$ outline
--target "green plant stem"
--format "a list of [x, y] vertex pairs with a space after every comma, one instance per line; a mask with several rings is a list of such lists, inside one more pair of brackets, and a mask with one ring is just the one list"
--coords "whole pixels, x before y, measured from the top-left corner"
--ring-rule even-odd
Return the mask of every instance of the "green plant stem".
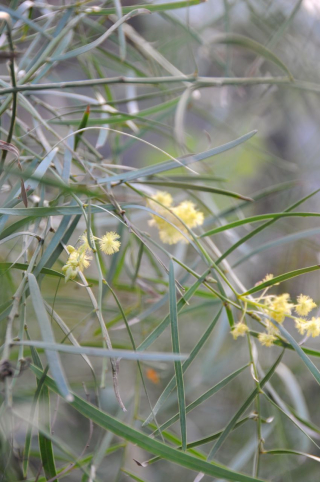
[[9, 94], [15, 92], [25, 92], [41, 90], [63, 89], [70, 88], [80, 88], [92, 86], [111, 84], [135, 84], [139, 85], [152, 84], [177, 83], [184, 82], [195, 84], [195, 88], [208, 87], [222, 87], [228, 85], [241, 86], [250, 85], [292, 85], [303, 90], [320, 91], [320, 86], [307, 83], [296, 82], [292, 83], [288, 77], [250, 77], [244, 78], [238, 77], [234, 78], [226, 77], [205, 77], [190, 75], [184, 76], [139, 77], [126, 77], [122, 76], [88, 80], [59, 82], [38, 84], [34, 85], [30, 84], [24, 84], [18, 85], [14, 88], [8, 88], [0, 89], [0, 95]]

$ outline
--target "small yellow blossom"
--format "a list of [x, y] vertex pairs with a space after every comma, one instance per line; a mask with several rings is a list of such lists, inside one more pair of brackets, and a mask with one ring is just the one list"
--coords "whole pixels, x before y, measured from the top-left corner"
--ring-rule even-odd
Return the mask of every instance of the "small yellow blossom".
[[[81, 249], [87, 251], [87, 250], [92, 251], [92, 249], [89, 244], [88, 239], [87, 233], [85, 233], [79, 238], [82, 242]], [[94, 245], [94, 240], [97, 239], [99, 239], [95, 236], [91, 235], [91, 244]]]
[[73, 249], [70, 254], [66, 264], [62, 268], [63, 273], [64, 271], [65, 277], [65, 281], [68, 281], [70, 279], [74, 279], [77, 275], [79, 271], [83, 272], [83, 270], [89, 266], [91, 258], [87, 255], [85, 251], [81, 251]]
[[308, 336], [316, 337], [320, 335], [320, 318], [317, 318], [313, 317], [310, 321], [306, 323], [307, 335]]
[[278, 296], [270, 296], [266, 297], [265, 304], [268, 312], [273, 319], [281, 324], [283, 322], [286, 316], [291, 314], [291, 310], [293, 309], [294, 305], [288, 302], [290, 297], [289, 293], [285, 293]]
[[314, 303], [313, 299], [308, 296], [304, 295], [301, 294], [297, 299], [298, 304], [295, 306], [295, 310], [299, 315], [304, 316], [308, 315], [310, 311], [317, 306], [316, 303]]
[[[157, 191], [155, 195], [152, 196], [152, 198], [162, 204], [166, 207], [168, 207], [168, 208], [172, 206], [173, 200], [171, 194], [168, 193], [163, 191]], [[152, 201], [149, 201], [153, 206], [157, 203], [152, 203]], [[161, 206], [157, 205], [159, 209], [159, 207]]]
[[[193, 228], [202, 225], [204, 220], [204, 216], [202, 212], [196, 210], [195, 205], [190, 201], [184, 201], [177, 206], [171, 207], [173, 201], [171, 195], [165, 192], [158, 191], [153, 197], [153, 199], [158, 201], [167, 208], [170, 208], [170, 211], [158, 205], [151, 200], [147, 201], [152, 209], [165, 218], [165, 219], [155, 215], [152, 215], [152, 220], [148, 221], [150, 226], [156, 226], [159, 231], [159, 236], [163, 243], [170, 244], [175, 244], [180, 241], [187, 242], [187, 240], [182, 233], [188, 234], [188, 232], [184, 224], [189, 228]], [[182, 223], [177, 219], [177, 217], [181, 219]]]
[[108, 232], [100, 239], [99, 240], [100, 248], [105, 254], [110, 255], [115, 253], [119, 251], [121, 244], [121, 242], [117, 240], [121, 237], [117, 234], [118, 233], [113, 232]]
[[[175, 225], [171, 225], [167, 222], [159, 218], [156, 219], [161, 221], [157, 221], [156, 223], [159, 230], [159, 235], [162, 242], [170, 245], [175, 244], [182, 240], [183, 244], [188, 242], [186, 238], [176, 229]], [[180, 231], [187, 233], [183, 225], [180, 223], [171, 215], [170, 221], [174, 224], [174, 223], [179, 224]], [[169, 219], [168, 215], [166, 219]]]
[[268, 347], [272, 346], [274, 341], [278, 338], [272, 334], [270, 333], [260, 333], [258, 336], [258, 338], [261, 344]]
[[295, 321], [296, 328], [301, 335], [304, 335], [307, 330], [307, 326], [309, 322], [308, 320], [301, 318], [296, 318]]
[[261, 282], [262, 283], [272, 280], [274, 277], [274, 275], [272, 274], [267, 274], [263, 279]]
[[204, 216], [202, 212], [196, 210], [194, 204], [190, 201], [184, 201], [178, 206], [172, 209], [172, 210], [189, 228], [193, 228], [202, 225], [204, 221]]
[[244, 336], [246, 332], [250, 331], [249, 330], [248, 326], [244, 323], [242, 322], [238, 322], [233, 328], [231, 332], [232, 335], [235, 341], [239, 336]]
[[65, 282], [66, 282], [70, 279], [72, 280], [77, 276], [78, 270], [67, 264], [62, 267], [62, 270], [65, 276]]
[[266, 320], [266, 325], [267, 333], [270, 334], [274, 335], [279, 334], [279, 330], [278, 329], [270, 320]]

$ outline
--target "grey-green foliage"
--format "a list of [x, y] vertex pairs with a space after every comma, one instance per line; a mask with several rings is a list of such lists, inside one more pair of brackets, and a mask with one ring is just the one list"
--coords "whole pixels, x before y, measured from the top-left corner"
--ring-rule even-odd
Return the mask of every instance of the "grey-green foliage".
[[[75, 3], [11, 2], [0, 7], [1, 32], [0, 105], [1, 124], [0, 159], [0, 322], [1, 349], [0, 372], [0, 480], [52, 481], [61, 478], [94, 482], [131, 479], [141, 481], [201, 479], [203, 475], [234, 481], [287, 480], [291, 482], [316, 478], [319, 458], [310, 451], [320, 437], [314, 412], [320, 383], [317, 361], [320, 351], [290, 329], [297, 315], [291, 306], [286, 324], [263, 305], [265, 295], [290, 292], [293, 301], [302, 291], [320, 301], [313, 289], [318, 279], [318, 218], [314, 163], [319, 147], [317, 134], [305, 144], [304, 125], [316, 118], [310, 107], [320, 92], [312, 52], [318, 42], [312, 37], [310, 59], [301, 50], [310, 13], [300, 0], [288, 12], [280, 2], [243, 2], [187, 0], [122, 6], [120, 0], [95, 6], [83, 1]], [[170, 192], [175, 207], [189, 200], [204, 214], [204, 222], [191, 223], [168, 204], [151, 200], [158, 189]], [[68, 255], [86, 241], [89, 267], [83, 266], [64, 283]], [[108, 231], [120, 234], [121, 248], [109, 257], [99, 239]], [[273, 347], [265, 348], [258, 341], [270, 322], [276, 331]], [[290, 363], [292, 387], [282, 385], [274, 373]], [[247, 332], [235, 342], [230, 334], [239, 322], [246, 323]], [[298, 168], [300, 156], [303, 160], [303, 185]], [[272, 269], [276, 276], [257, 284]], [[282, 246], [295, 255], [283, 256]]]

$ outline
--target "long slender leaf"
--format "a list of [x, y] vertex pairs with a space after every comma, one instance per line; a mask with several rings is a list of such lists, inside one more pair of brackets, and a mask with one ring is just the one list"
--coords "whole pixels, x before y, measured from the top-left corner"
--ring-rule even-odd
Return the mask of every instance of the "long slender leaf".
[[274, 449], [270, 450], [267, 450], [263, 452], [264, 454], [269, 455], [278, 455], [285, 454], [294, 455], [298, 455], [309, 458], [315, 461], [320, 462], [320, 457], [318, 457], [314, 455], [303, 452], [298, 451], [289, 449]]
[[[176, 291], [174, 269], [173, 261], [170, 259], [169, 274], [169, 301], [170, 309], [171, 331], [173, 353], [180, 353], [179, 335], [178, 328], [178, 319], [176, 295]], [[182, 448], [185, 452], [187, 444], [186, 417], [186, 410], [184, 386], [183, 373], [181, 361], [175, 361], [175, 372], [177, 388], [179, 409], [179, 414], [182, 443]]]
[[238, 46], [240, 46], [253, 51], [257, 54], [272, 62], [276, 65], [288, 75], [290, 80], [293, 80], [293, 77], [291, 73], [284, 63], [271, 51], [258, 42], [242, 35], [236, 34], [221, 34], [213, 39], [213, 43], [220, 43]]
[[236, 423], [240, 417], [251, 404], [260, 392], [261, 388], [268, 382], [274, 373], [282, 358], [284, 353], [284, 349], [275, 362], [271, 367], [265, 376], [260, 382], [258, 386], [254, 389], [230, 421], [215, 444], [210, 451], [208, 455], [207, 460], [211, 460], [215, 455], [230, 433], [233, 429]]
[[[7, 263], [3, 262], [5, 263], [0, 263], [0, 272], [2, 271], [6, 271], [10, 269], [18, 269], [24, 271], [28, 270], [29, 264], [25, 263], [13, 263], [15, 264], [9, 263]], [[61, 278], [65, 278], [64, 277], [63, 273], [47, 268], [41, 268], [40, 273]], [[35, 269], [36, 267], [38, 265], [35, 265]]]
[[94, 41], [83, 46], [70, 51], [57, 57], [53, 57], [51, 61], [64, 61], [71, 58], [76, 57], [93, 49], [97, 47], [103, 43], [117, 28], [125, 22], [137, 15], [143, 15], [141, 14], [151, 13], [147, 10], [143, 8], [137, 9], [131, 11], [120, 19], [101, 36]]
[[[241, 245], [253, 237], [257, 234], [271, 225], [277, 221], [277, 219], [273, 219], [268, 221], [262, 225], [252, 231], [243, 237], [239, 240], [219, 257], [215, 264], [218, 264], [227, 256]], [[310, 194], [304, 197], [297, 202], [287, 208], [284, 212], [290, 212], [310, 198], [319, 192], [319, 188]]]
[[231, 149], [245, 142], [255, 135], [257, 131], [253, 131], [230, 142], [201, 153], [193, 155], [187, 158], [178, 159], [179, 163], [175, 161], [167, 161], [159, 163], [154, 166], [147, 167], [121, 174], [113, 176], [101, 178], [97, 178], [99, 183], [111, 182], [109, 183], [118, 182], [128, 182], [139, 178], [156, 174], [177, 168], [182, 165], [187, 166], [192, 163], [201, 161]]
[[[42, 337], [44, 341], [42, 343], [46, 345], [56, 346], [52, 329], [44, 304], [36, 278], [32, 273], [28, 273], [28, 278], [30, 293], [34, 309], [39, 325]], [[73, 396], [70, 391], [64, 373], [58, 353], [55, 351], [49, 350], [44, 346], [50, 369], [59, 389], [60, 394], [69, 402], [73, 400]], [[24, 342], [21, 341], [20, 343], [28, 344], [28, 341]]]
[[[181, 0], [181, 1], [166, 3], [156, 4], [152, 4], [148, 5], [148, 4], [129, 6], [122, 6], [122, 13], [126, 14], [137, 8], [139, 9], [142, 8], [146, 9], [151, 12], [164, 11], [184, 8], [200, 4], [204, 0]], [[92, 15], [111, 15], [116, 13], [116, 9], [111, 7], [112, 8], [101, 8], [97, 10], [93, 9], [90, 13]]]
[[[219, 464], [206, 462], [195, 457], [172, 448], [126, 425], [90, 404], [74, 394], [74, 401], [70, 404], [74, 409], [106, 430], [108, 430], [145, 450], [172, 462], [198, 472], [202, 472], [213, 477], [218, 477], [232, 481], [243, 482], [264, 482], [260, 479], [232, 471]], [[48, 387], [56, 393], [59, 393], [58, 387], [50, 377], [46, 376], [45, 382]], [[32, 365], [31, 369], [38, 379], [42, 376], [43, 371]]]
[[[248, 201], [253, 201], [253, 199], [231, 191], [227, 191], [227, 190], [200, 185], [195, 184], [191, 183], [179, 182], [155, 181], [151, 180], [149, 181], [144, 181], [143, 184], [162, 186], [172, 188], [176, 188], [184, 190], [187, 189], [205, 192], [209, 192], [225, 196], [227, 196]], [[141, 181], [137, 183], [142, 183]]]
[[117, 357], [130, 360], [166, 361], [180, 361], [185, 359], [189, 356], [182, 354], [147, 352], [144, 353], [127, 350], [116, 350], [118, 349], [111, 350], [100, 348], [95, 348], [87, 346], [74, 346], [43, 341], [27, 340], [29, 341], [13, 341], [11, 345], [24, 345], [43, 349], [47, 352], [61, 352], [73, 354], [78, 354], [92, 356], [115, 358]]
[[[149, 347], [161, 334], [170, 323], [170, 315], [167, 315], [164, 319], [148, 336], [139, 346], [137, 349], [138, 351], [142, 351]], [[184, 296], [184, 297], [180, 299], [177, 305], [177, 312], [179, 313], [182, 308], [195, 293], [197, 289], [209, 274], [210, 270], [207, 270], [188, 290]]]
[[311, 373], [318, 383], [319, 385], [320, 383], [320, 373], [316, 366], [313, 363], [298, 344], [289, 332], [280, 324], [274, 320], [270, 319], [273, 324], [278, 328], [281, 334], [288, 342], [296, 352], [302, 360]]
[[[56, 470], [54, 457], [52, 443], [45, 435], [39, 432], [39, 445], [43, 467], [47, 480], [48, 480], [56, 476]], [[50, 432], [51, 428], [50, 423], [51, 418], [50, 413], [50, 397], [48, 388], [45, 386], [43, 386], [40, 393], [39, 402], [39, 417], [38, 415], [40, 426], [43, 427], [46, 431]]]
[[287, 244], [296, 242], [296, 241], [310, 237], [320, 234], [320, 228], [316, 228], [314, 229], [310, 229], [297, 232], [289, 235], [283, 236], [279, 238], [266, 243], [261, 244], [256, 248], [252, 250], [246, 255], [237, 260], [237, 262], [232, 265], [234, 268], [256, 255], [264, 251]]
[[204, 237], [213, 235], [240, 226], [253, 223], [262, 221], [266, 219], [277, 219], [289, 217], [319, 217], [320, 215], [319, 213], [305, 212], [298, 212], [290, 213], [285, 212], [281, 213], [273, 213], [261, 215], [254, 216], [236, 221], [213, 229], [202, 234], [200, 237]]
[[308, 267], [304, 268], [295, 270], [278, 276], [268, 281], [262, 283], [254, 287], [242, 294], [242, 296], [250, 295], [266, 288], [282, 282], [289, 279], [320, 269], [320, 265], [315, 265]]
[[[182, 370], [184, 374], [188, 368], [196, 357], [208, 339], [215, 326], [217, 322], [220, 317], [222, 309], [220, 309], [198, 342], [193, 349], [189, 356], [187, 360], [182, 364]], [[174, 376], [168, 384], [160, 396], [153, 409], [153, 413], [148, 416], [143, 424], [143, 426], [149, 423], [152, 419], [158, 412], [163, 404], [166, 400], [176, 385], [176, 380]]]
[[[244, 369], [248, 367], [248, 365], [245, 365], [229, 375], [222, 380], [213, 387], [207, 391], [186, 407], [186, 413], [190, 412], [220, 390], [241, 373]], [[166, 422], [161, 425], [159, 429], [164, 430], [170, 426], [174, 423], [179, 419], [179, 413], [172, 417]]]

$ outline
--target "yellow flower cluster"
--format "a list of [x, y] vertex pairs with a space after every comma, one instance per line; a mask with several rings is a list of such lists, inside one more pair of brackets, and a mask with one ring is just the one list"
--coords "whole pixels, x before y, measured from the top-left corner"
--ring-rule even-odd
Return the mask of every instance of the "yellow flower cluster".
[[271, 317], [279, 323], [282, 323], [287, 315], [291, 315], [291, 312], [295, 305], [289, 302], [290, 296], [288, 293], [284, 293], [283, 295], [277, 296], [270, 295], [265, 297], [265, 304], [266, 310]]
[[87, 255], [87, 250], [85, 244], [83, 244], [77, 249], [70, 245], [66, 247], [69, 253], [69, 257], [66, 264], [62, 268], [62, 270], [65, 275], [65, 283], [70, 279], [74, 279], [77, 275], [79, 271], [83, 272], [83, 270], [89, 266], [91, 257]]
[[[306, 316], [317, 306], [313, 299], [308, 296], [301, 294], [297, 299], [297, 303], [295, 304], [289, 302], [290, 296], [287, 292], [278, 296], [268, 296], [264, 297], [264, 301], [265, 311], [268, 315], [279, 323], [282, 323], [287, 315], [294, 319], [296, 327], [300, 334], [304, 335], [306, 332], [308, 336], [316, 337], [320, 335], [320, 318], [314, 317], [310, 320], [302, 317]], [[271, 321], [267, 321], [267, 333], [261, 333], [259, 336], [259, 341], [266, 346], [271, 346], [276, 339], [276, 335], [280, 333], [277, 328], [273, 325]], [[298, 315], [297, 317], [294, 312]]]
[[[296, 304], [290, 302], [290, 296], [287, 292], [280, 295], [266, 295], [268, 288], [266, 288], [258, 299], [254, 300], [250, 299], [242, 298], [245, 303], [245, 307], [249, 303], [256, 306], [271, 318], [266, 320], [266, 331], [257, 335], [261, 344], [268, 347], [273, 345], [280, 333], [277, 327], [272, 323], [272, 319], [281, 324], [282, 324], [287, 316], [294, 320], [296, 327], [300, 334], [315, 337], [320, 335], [320, 318], [312, 317], [311, 321], [306, 318], [313, 309], [317, 306], [313, 299], [306, 295], [302, 294], [298, 296]], [[235, 341], [239, 336], [243, 336], [250, 330], [243, 321], [246, 308], [242, 318], [243, 319], [232, 328], [231, 333]], [[273, 275], [268, 274], [259, 284], [273, 279]]]
[[[187, 242], [186, 238], [182, 234], [188, 232], [184, 225], [176, 219], [176, 215], [188, 228], [193, 228], [202, 225], [204, 220], [204, 216], [202, 212], [196, 210], [195, 205], [190, 201], [183, 201], [178, 206], [172, 207], [173, 200], [172, 197], [169, 193], [158, 191], [152, 198], [160, 203], [167, 208], [171, 208], [169, 211], [150, 199], [148, 202], [149, 206], [156, 212], [165, 218], [165, 220], [155, 215], [151, 215], [153, 219], [149, 221], [149, 226], [156, 226], [159, 231], [159, 235], [162, 242], [168, 244], [175, 244], [180, 241]], [[176, 229], [177, 227], [181, 232]]]
[[244, 336], [249, 330], [248, 326], [244, 323], [242, 322], [240, 322], [235, 325], [234, 326], [231, 332], [232, 335], [235, 341], [239, 336]]
[[[66, 283], [69, 279], [74, 280], [78, 273], [89, 267], [91, 258], [88, 254], [88, 252], [92, 251], [88, 241], [87, 235], [83, 234], [80, 238], [82, 244], [77, 249], [71, 245], [67, 246], [67, 250], [69, 254], [69, 257], [66, 264], [62, 268], [62, 270], [65, 275], [65, 281]], [[101, 251], [108, 255], [118, 252], [121, 244], [119, 240], [120, 236], [114, 232], [107, 232], [101, 239], [92, 235], [91, 240], [93, 245], [95, 240], [98, 240]]]

